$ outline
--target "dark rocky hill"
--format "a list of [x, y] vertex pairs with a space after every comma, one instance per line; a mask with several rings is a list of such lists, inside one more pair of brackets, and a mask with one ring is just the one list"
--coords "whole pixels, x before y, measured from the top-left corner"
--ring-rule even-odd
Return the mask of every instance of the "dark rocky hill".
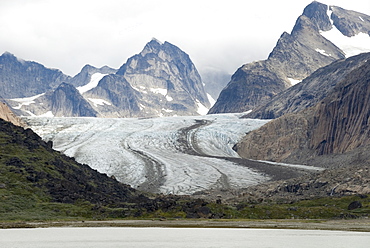
[[[304, 163], [320, 163], [324, 166], [334, 165], [332, 164], [367, 163], [370, 161], [370, 155], [362, 151], [370, 145], [370, 69], [370, 60], [365, 60], [362, 65], [348, 73], [327, 95], [325, 98], [312, 107], [297, 113], [290, 113], [272, 121], [263, 126], [259, 129], [248, 134], [237, 146], [238, 153], [245, 158], [249, 158], [265, 160], [297, 162]], [[331, 155], [333, 159], [328, 159]]]
[[[303, 13], [297, 20], [291, 34], [284, 32], [281, 36], [267, 60], [259, 61], [246, 64], [239, 68], [232, 77], [230, 82], [221, 93], [215, 105], [210, 109], [209, 113], [239, 112], [243, 112], [254, 109], [258, 106], [266, 103], [281, 92], [307, 77], [318, 69], [331, 63], [339, 59], [344, 59], [346, 56], [345, 52], [338, 47], [333, 40], [329, 40], [324, 37], [322, 33], [336, 28], [341, 31], [344, 37], [351, 36], [360, 32], [369, 34], [370, 17], [357, 12], [345, 10], [341, 8], [333, 6], [328, 7], [327, 5], [314, 1], [304, 9]], [[329, 17], [328, 13], [329, 9], [331, 13]]]

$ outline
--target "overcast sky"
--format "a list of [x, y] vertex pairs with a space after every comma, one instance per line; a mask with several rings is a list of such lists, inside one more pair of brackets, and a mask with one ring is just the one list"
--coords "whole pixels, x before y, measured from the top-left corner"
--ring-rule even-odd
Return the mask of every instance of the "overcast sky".
[[[57, 68], [72, 76], [78, 73], [86, 63], [98, 67], [105, 65], [118, 69], [129, 57], [140, 52], [146, 44], [154, 37], [161, 41], [167, 41], [177, 46], [187, 53], [200, 71], [209, 68], [223, 69], [231, 74], [243, 64], [251, 61], [265, 59], [275, 45], [282, 32], [286, 31], [290, 33], [298, 16], [302, 14], [304, 7], [311, 3], [311, 0], [191, 0], [0, 0], [0, 53], [7, 51], [22, 59], [36, 61], [50, 68]], [[319, 2], [361, 12], [370, 15], [370, 0], [323, 0]]]

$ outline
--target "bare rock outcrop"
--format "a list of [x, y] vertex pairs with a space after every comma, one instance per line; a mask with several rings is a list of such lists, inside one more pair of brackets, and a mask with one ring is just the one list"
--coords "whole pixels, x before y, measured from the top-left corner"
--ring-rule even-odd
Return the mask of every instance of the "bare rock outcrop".
[[13, 113], [5, 102], [0, 102], [0, 118], [4, 120], [12, 123], [15, 125], [20, 126], [24, 126], [24, 123]]
[[365, 64], [349, 73], [328, 95], [325, 99], [313, 107], [294, 114], [287, 114], [275, 120], [268, 123], [257, 130], [247, 134], [239, 144], [235, 148], [242, 157], [256, 159], [278, 161], [283, 161], [290, 157], [295, 157], [299, 162], [306, 163], [311, 156], [316, 156], [334, 154], [343, 154], [368, 145], [370, 144], [370, 61], [367, 61]]

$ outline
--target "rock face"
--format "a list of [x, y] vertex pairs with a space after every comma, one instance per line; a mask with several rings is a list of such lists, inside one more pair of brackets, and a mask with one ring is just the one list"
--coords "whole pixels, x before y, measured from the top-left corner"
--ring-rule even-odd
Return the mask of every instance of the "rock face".
[[133, 88], [131, 86], [124, 77], [118, 75], [112, 74], [104, 77], [99, 81], [99, 85], [91, 90], [85, 93], [83, 97], [87, 98], [94, 108], [99, 114], [99, 116], [106, 117], [129, 117], [140, 116], [140, 105], [141, 94]]
[[226, 87], [221, 93], [216, 103], [208, 113], [238, 112], [242, 112], [250, 110], [261, 104], [264, 104], [279, 93], [305, 78], [318, 69], [335, 61], [364, 51], [370, 47], [363, 49], [359, 48], [356, 52], [346, 50], [334, 39], [330, 39], [328, 34], [336, 30], [344, 31], [340, 36], [346, 37], [362, 33], [369, 34], [370, 17], [360, 13], [352, 11], [348, 11], [338, 7], [324, 5], [318, 2], [313, 2], [305, 8], [303, 13], [297, 20], [291, 34], [284, 32], [281, 36], [267, 60], [259, 61], [243, 65], [235, 73]]
[[46, 114], [56, 116], [88, 116], [111, 117], [150, 117], [184, 115], [193, 115], [206, 114], [210, 106], [209, 101], [199, 74], [188, 55], [177, 47], [167, 42], [162, 43], [154, 39], [144, 46], [142, 52], [128, 59], [126, 63], [117, 70], [108, 67], [96, 68], [88, 64], [73, 78], [66, 76], [59, 71], [48, 69], [36, 63], [23, 61], [8, 53], [0, 57], [0, 63], [2, 71], [0, 75], [4, 80], [0, 87], [3, 92], [3, 96], [21, 115], [41, 115]]
[[96, 117], [97, 113], [83, 97], [79, 93], [76, 88], [69, 84], [63, 83], [54, 91], [46, 94], [40, 99], [45, 105], [45, 102], [49, 102], [51, 111], [54, 116], [58, 116], [63, 117], [61, 116], [76, 117], [81, 116], [81, 117], [85, 116]]
[[366, 61], [370, 60], [370, 53], [364, 53], [347, 59], [339, 60], [329, 65], [319, 69], [301, 82], [280, 93], [268, 102], [265, 104], [261, 105], [245, 116], [246, 118], [265, 119], [274, 119], [288, 113], [296, 113], [305, 109], [313, 106], [325, 98], [330, 91], [350, 73], [355, 69], [363, 65]]
[[36, 62], [26, 61], [17, 58], [12, 54], [6, 52], [0, 56], [0, 93], [3, 98], [7, 99], [29, 97], [44, 93], [49, 90], [54, 89], [61, 83], [67, 81], [71, 78], [58, 70], [46, 68], [42, 65]]
[[68, 117], [96, 117], [97, 113], [91, 106], [87, 101], [79, 92], [76, 88], [69, 84], [65, 83], [61, 83], [55, 90], [51, 90], [33, 99], [32, 102], [33, 103], [21, 105], [21, 107], [15, 107], [22, 115], [26, 116], [30, 113], [37, 116], [45, 116]]
[[[116, 74], [124, 78], [140, 97], [139, 107], [140, 105], [140, 116], [162, 116], [185, 115], [198, 115], [200, 107], [209, 108], [210, 104], [204, 89], [200, 76], [188, 55], [177, 47], [167, 42], [162, 43], [153, 38], [144, 48], [141, 53], [128, 59], [126, 63], [120, 67]], [[105, 99], [111, 102], [117, 101], [117, 99]], [[132, 98], [135, 96], [127, 96]]]
[[4, 120], [12, 123], [15, 125], [20, 126], [24, 126], [24, 123], [13, 113], [5, 102], [0, 102], [0, 118]]
[[[297, 113], [285, 115], [268, 123], [257, 130], [250, 133], [238, 144], [236, 148], [238, 152], [242, 157], [255, 159], [279, 161], [285, 161], [294, 158], [298, 161], [306, 163], [311, 157], [334, 154], [344, 154], [370, 145], [370, 61], [366, 61], [363, 65], [355, 69], [347, 75], [334, 88], [323, 100], [312, 107]], [[370, 160], [370, 157], [365, 156], [365, 160]]]

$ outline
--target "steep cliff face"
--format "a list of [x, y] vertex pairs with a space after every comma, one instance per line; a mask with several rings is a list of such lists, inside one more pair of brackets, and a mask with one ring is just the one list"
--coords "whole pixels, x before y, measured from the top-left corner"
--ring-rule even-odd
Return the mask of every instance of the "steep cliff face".
[[337, 87], [331, 96], [327, 98], [316, 106], [314, 110], [314, 130], [310, 142], [310, 149], [314, 149], [319, 154], [344, 153], [359, 147], [370, 144], [370, 60], [364, 65], [357, 69], [347, 76], [343, 82]]
[[302, 83], [297, 84], [282, 92], [265, 104], [261, 105], [245, 116], [246, 118], [267, 119], [274, 119], [288, 113], [296, 113], [315, 105], [327, 96], [329, 92], [351, 72], [361, 66], [369, 60], [370, 60], [370, 53], [365, 53], [343, 60], [339, 60], [327, 66], [320, 68], [311, 75], [302, 81]]
[[[370, 37], [368, 37], [368, 41], [361, 44], [365, 47], [351, 47], [349, 39], [345, 43], [341, 43], [342, 38], [361, 33], [365, 36], [369, 34], [370, 17], [353, 11], [349, 11], [333, 6], [329, 7], [316, 1], [306, 7], [303, 13], [297, 20], [291, 34], [284, 32], [281, 36], [267, 60], [265, 60], [244, 65], [236, 71], [229, 83], [221, 93], [219, 98], [214, 106], [210, 109], [209, 113], [236, 112], [242, 112], [253, 109], [266, 103], [279, 93], [307, 77], [318, 69], [340, 59], [358, 54], [366, 51], [370, 51], [370, 46], [366, 44], [370, 43]], [[339, 37], [343, 37], [340, 39], [335, 39]]]
[[85, 116], [96, 117], [97, 113], [83, 97], [79, 93], [76, 88], [71, 85], [63, 83], [54, 91], [46, 94], [43, 98], [47, 100], [42, 102], [50, 102], [50, 109], [54, 116], [61, 116], [76, 117], [80, 116], [83, 117]]
[[69, 80], [71, 78], [58, 70], [46, 68], [42, 65], [38, 63], [19, 59], [12, 54], [6, 52], [0, 56], [0, 91], [3, 98], [7, 99], [29, 97], [44, 93], [49, 90], [54, 89], [61, 83]]
[[99, 114], [99, 116], [106, 117], [129, 117], [140, 116], [140, 104], [141, 94], [134, 89], [127, 81], [125, 78], [119, 75], [112, 74], [104, 77], [100, 80], [98, 86], [89, 91], [84, 94], [84, 97], [90, 102], [93, 107]]
[[351, 72], [319, 103], [312, 107], [298, 113], [284, 115], [281, 117], [268, 123], [259, 129], [250, 133], [238, 144], [236, 148], [241, 157], [266, 160], [281, 161], [294, 157], [296, 161], [307, 162], [311, 157], [330, 154], [341, 154], [353, 151], [359, 148], [370, 145], [370, 60]]

